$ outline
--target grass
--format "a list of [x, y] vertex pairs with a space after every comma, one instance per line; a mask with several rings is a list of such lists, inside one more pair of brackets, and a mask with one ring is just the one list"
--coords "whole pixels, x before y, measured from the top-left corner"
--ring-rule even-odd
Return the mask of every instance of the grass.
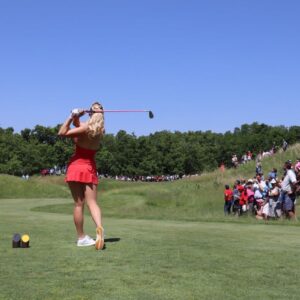
[[[205, 299], [297, 299], [300, 262], [300, 248], [299, 231], [298, 227], [242, 224], [230, 224], [170, 221], [144, 220], [105, 218], [106, 240], [106, 250], [97, 252], [92, 248], [77, 248], [74, 241], [75, 235], [71, 215], [38, 212], [34, 212], [30, 209], [37, 205], [63, 203], [65, 199], [2, 199], [1, 204], [0, 221], [1, 231], [0, 246], [1, 256], [0, 265], [1, 269], [0, 278], [1, 284], [0, 299], [16, 299], [21, 297], [27, 299]], [[31, 240], [29, 249], [11, 249], [11, 238], [14, 232], [29, 233]], [[94, 231], [94, 225], [87, 218], [86, 223], [87, 232], [92, 235]]]
[[0, 190], [1, 192], [0, 199], [17, 198], [37, 198], [41, 197], [50, 198], [67, 198], [70, 194], [67, 186], [65, 185], [62, 177], [53, 177], [49, 178], [37, 176], [32, 177], [28, 180], [23, 180], [22, 178], [0, 174]]
[[[10, 176], [0, 175], [0, 253], [0, 299], [111, 299], [299, 299], [298, 288], [300, 261], [299, 222], [280, 221], [264, 223], [251, 217], [239, 218], [223, 216], [223, 184], [232, 182], [237, 178], [251, 178], [256, 167], [253, 162], [234, 170], [228, 170], [223, 173], [217, 171], [194, 178], [168, 183], [119, 182], [111, 180], [102, 180], [99, 186], [99, 202], [103, 211], [106, 240], [106, 250], [97, 252], [92, 248], [77, 248], [75, 242], [76, 237], [72, 217], [72, 200], [62, 177], [33, 177], [28, 181]], [[279, 169], [285, 159], [293, 159], [300, 154], [300, 149], [297, 144], [286, 152], [264, 160], [262, 165], [266, 173], [274, 166]], [[30, 234], [30, 249], [12, 249], [11, 244], [12, 235], [17, 232]], [[90, 217], [86, 215], [85, 222], [86, 233], [94, 236], [94, 227]]]

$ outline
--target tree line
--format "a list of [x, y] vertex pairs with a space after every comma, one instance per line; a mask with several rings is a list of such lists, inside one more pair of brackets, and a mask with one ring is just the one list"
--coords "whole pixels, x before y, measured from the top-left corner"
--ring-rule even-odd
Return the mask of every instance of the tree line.
[[[134, 176], [185, 174], [194, 174], [215, 169], [223, 162], [227, 167], [231, 166], [232, 154], [236, 154], [240, 157], [248, 150], [255, 154], [270, 149], [275, 145], [280, 147], [284, 138], [290, 145], [300, 141], [300, 127], [272, 126], [256, 123], [250, 124], [244, 124], [239, 128], [223, 133], [214, 133], [210, 131], [200, 131], [176, 132], [164, 131], [156, 132], [147, 136], [137, 136], [133, 133], [130, 134], [121, 129], [117, 134], [106, 134], [101, 143], [101, 147], [96, 156], [96, 161], [100, 173], [113, 176], [117, 175]], [[37, 124], [32, 130], [27, 128], [18, 133], [12, 128], [0, 128], [0, 173], [16, 175], [29, 174], [36, 174], [45, 168], [50, 168], [55, 165], [61, 167], [65, 166], [73, 152], [72, 140], [56, 136], [60, 125], [53, 127], [46, 127]]]

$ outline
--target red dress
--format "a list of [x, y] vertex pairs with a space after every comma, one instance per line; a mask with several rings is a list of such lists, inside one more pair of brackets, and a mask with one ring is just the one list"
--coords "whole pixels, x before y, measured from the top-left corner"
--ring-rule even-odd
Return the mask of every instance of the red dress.
[[87, 183], [98, 184], [98, 180], [95, 159], [96, 150], [93, 150], [79, 147], [77, 144], [75, 154], [71, 158], [67, 168], [67, 171], [65, 181], [70, 182], [76, 181], [75, 182]]

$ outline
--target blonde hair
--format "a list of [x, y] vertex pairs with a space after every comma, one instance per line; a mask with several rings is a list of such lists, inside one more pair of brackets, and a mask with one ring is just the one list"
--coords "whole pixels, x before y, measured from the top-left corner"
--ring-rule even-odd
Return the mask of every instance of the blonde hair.
[[[90, 119], [88, 121], [88, 137], [90, 138], [94, 138], [98, 136], [103, 136], [105, 131], [104, 128], [104, 114], [102, 113], [91, 113]], [[90, 109], [92, 111], [96, 111], [103, 110], [103, 108], [101, 104], [97, 102], [96, 102], [94, 103], [93, 103]]]

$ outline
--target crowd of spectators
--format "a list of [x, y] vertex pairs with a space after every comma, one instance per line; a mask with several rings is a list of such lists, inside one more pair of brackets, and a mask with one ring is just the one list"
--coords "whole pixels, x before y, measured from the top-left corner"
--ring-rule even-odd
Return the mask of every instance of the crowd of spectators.
[[[122, 175], [116, 176], [112, 176], [105, 174], [99, 174], [98, 172], [98, 177], [101, 178], [107, 178], [114, 179], [120, 181], [136, 181], [151, 182], [155, 182], [172, 181], [180, 179], [184, 177], [185, 176], [175, 175], [168, 175], [152, 176], [154, 175], [148, 176], [126, 176]], [[66, 172], [66, 167], [61, 168], [57, 166], [53, 166], [55, 167], [42, 169], [40, 173], [42, 176], [53, 175], [64, 175]], [[26, 178], [23, 175], [24, 179]]]
[[232, 164], [234, 168], [237, 168], [240, 164], [244, 164], [252, 160], [253, 155], [251, 151], [248, 151], [242, 155], [240, 159], [238, 158], [236, 154], [233, 154], [232, 159]]
[[172, 175], [148, 176], [116, 176], [100, 175], [100, 177], [111, 178], [120, 181], [136, 181], [151, 182], [155, 182], [172, 181], [177, 180], [182, 178], [182, 176], [178, 175]]
[[66, 167], [63, 167], [61, 168], [55, 165], [51, 168], [46, 168], [41, 170], [40, 173], [42, 176], [51, 175], [58, 175], [58, 176], [66, 173]]
[[[246, 164], [248, 162], [253, 160], [253, 155], [251, 151], [250, 150], [246, 152], [239, 158], [239, 157], [235, 154], [232, 155], [232, 160], [231, 158], [232, 166], [235, 168], [242, 164]], [[256, 160], [256, 164], [259, 166], [261, 161], [263, 158], [271, 156], [277, 152], [277, 150], [281, 147], [276, 146], [274, 142], [270, 150], [266, 151], [262, 151], [258, 153], [255, 159]], [[285, 151], [287, 150], [288, 146], [288, 145], [287, 141], [283, 139], [282, 144], [282, 150]]]
[[248, 180], [242, 179], [237, 179], [231, 189], [229, 185], [225, 185], [224, 196], [224, 211], [225, 215], [232, 214], [239, 215], [250, 214], [254, 215], [257, 219], [276, 219], [285, 217], [289, 219], [293, 219], [296, 218], [296, 197], [300, 192], [300, 158], [293, 164], [291, 160], [285, 162], [283, 167], [284, 171], [283, 178], [278, 178], [277, 169], [273, 168], [266, 177], [264, 175], [261, 169], [256, 167], [256, 175]]

